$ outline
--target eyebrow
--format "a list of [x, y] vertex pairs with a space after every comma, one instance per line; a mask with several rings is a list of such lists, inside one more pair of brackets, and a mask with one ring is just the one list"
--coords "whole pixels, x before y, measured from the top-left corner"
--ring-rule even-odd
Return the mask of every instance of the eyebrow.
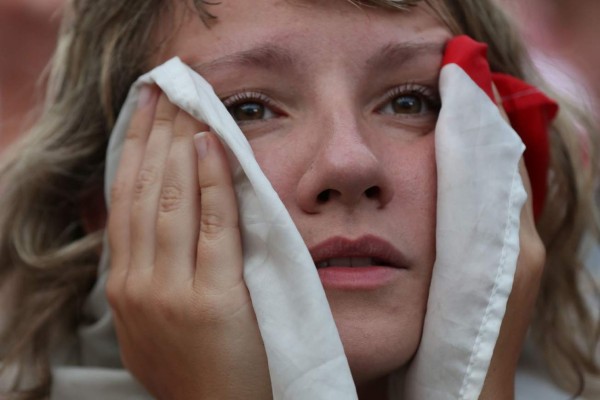
[[385, 46], [367, 61], [367, 67], [385, 69], [389, 69], [398, 68], [420, 56], [442, 54], [445, 47], [445, 42], [406, 42], [402, 43], [391, 43]]
[[[302, 69], [304, 61], [299, 59], [287, 48], [275, 43], [267, 43], [256, 47], [232, 53], [204, 63], [195, 64], [190, 67], [201, 74], [223, 68], [244, 67], [251, 67], [269, 70], [279, 70]], [[423, 54], [441, 54], [446, 43], [434, 42], [406, 42], [402, 43], [391, 43], [385, 46], [366, 61], [366, 68], [397, 68]]]
[[298, 68], [297, 62], [288, 49], [272, 42], [249, 49], [229, 54], [208, 62], [192, 65], [191, 67], [200, 74], [211, 71], [229, 67], [252, 67], [270, 70], [294, 68]]

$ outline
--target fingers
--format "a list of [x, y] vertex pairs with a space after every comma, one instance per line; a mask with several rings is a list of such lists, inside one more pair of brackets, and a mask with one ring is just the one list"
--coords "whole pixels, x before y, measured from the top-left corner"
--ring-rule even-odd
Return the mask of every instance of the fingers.
[[153, 122], [155, 107], [159, 93], [157, 88], [146, 86], [141, 89], [137, 110], [133, 116], [123, 144], [122, 153], [114, 183], [111, 189], [111, 203], [108, 224], [108, 235], [111, 252], [111, 275], [120, 276], [125, 274], [129, 263], [130, 247], [130, 213], [133, 195], [131, 182], [135, 181], [144, 156], [146, 144]]
[[179, 111], [173, 123], [173, 134], [169, 154], [166, 162], [160, 198], [158, 202], [158, 210], [156, 230], [157, 234], [157, 253], [155, 267], [155, 278], [163, 282], [191, 282], [194, 274], [194, 269], [196, 262], [196, 245], [198, 238], [200, 207], [200, 192], [197, 179], [197, 157], [193, 141], [193, 135], [198, 132], [208, 130], [207, 126], [199, 122], [183, 111]]
[[219, 140], [212, 133], [195, 134], [209, 129], [174, 105], [157, 89], [151, 89], [154, 97], [151, 103], [140, 102], [140, 107], [134, 115], [127, 135], [115, 186], [114, 206], [110, 216], [111, 226], [109, 232], [113, 257], [110, 268], [117, 270], [140, 289], [151, 282], [155, 288], [179, 287], [168, 284], [186, 282], [197, 288], [212, 288], [218, 292], [242, 285], [242, 253], [236, 201], [226, 154]]
[[152, 272], [155, 257], [156, 235], [156, 217], [158, 210], [158, 203], [161, 196], [161, 186], [165, 170], [165, 165], [170, 149], [173, 126], [173, 121], [178, 112], [178, 108], [169, 101], [165, 94], [161, 94], [158, 100], [154, 119], [142, 163], [134, 182], [132, 182], [133, 190], [133, 198], [131, 210], [131, 242], [130, 249], [132, 257], [128, 273], [144, 272], [148, 273]]
[[243, 284], [242, 273], [242, 257], [241, 240], [238, 225], [238, 213], [232, 181], [231, 174], [224, 149], [215, 135], [209, 132], [204, 132], [194, 136], [194, 141], [198, 155], [198, 182], [201, 193], [201, 204], [200, 231], [197, 250], [197, 258], [194, 282], [195, 287], [202, 287], [206, 290], [214, 290], [218, 293], [222, 293]]

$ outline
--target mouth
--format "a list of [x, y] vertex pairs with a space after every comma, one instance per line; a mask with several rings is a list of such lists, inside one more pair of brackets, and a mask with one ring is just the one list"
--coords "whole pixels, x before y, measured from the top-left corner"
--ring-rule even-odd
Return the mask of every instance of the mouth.
[[330, 267], [334, 266], [339, 267], [354, 267], [358, 268], [363, 267], [376, 266], [393, 267], [390, 263], [382, 259], [370, 257], [340, 257], [336, 258], [332, 258], [321, 261], [315, 264], [318, 269]]
[[310, 252], [315, 264], [318, 269], [332, 267], [351, 267], [356, 268], [376, 266], [395, 268], [407, 268], [408, 264], [405, 256], [391, 244], [383, 239], [372, 235], [366, 235], [354, 240], [341, 237], [334, 237], [309, 248]]
[[331, 238], [315, 246], [309, 248], [311, 254], [323, 285], [327, 289], [358, 290], [370, 290], [380, 288], [391, 284], [403, 270], [408, 269], [409, 264], [407, 259], [401, 252], [388, 242], [376, 236], [366, 235], [354, 240], [341, 237]]

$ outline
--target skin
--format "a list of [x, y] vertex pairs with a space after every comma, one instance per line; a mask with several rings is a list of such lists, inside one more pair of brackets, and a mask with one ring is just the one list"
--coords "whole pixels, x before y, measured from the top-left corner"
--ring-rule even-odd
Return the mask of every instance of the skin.
[[[370, 233], [382, 237], [404, 254], [408, 264], [389, 283], [370, 290], [325, 289], [361, 399], [384, 398], [386, 375], [409, 362], [419, 345], [435, 251], [435, 219], [436, 179], [433, 130], [437, 113], [435, 88], [444, 44], [452, 35], [427, 9], [420, 7], [407, 14], [357, 8], [344, 1], [310, 3], [269, 0], [249, 3], [224, 0], [212, 10], [220, 18], [208, 28], [190, 14], [184, 18], [181, 28], [153, 62], [157, 65], [176, 54], [203, 74], [235, 116], [254, 149], [257, 160], [284, 203], [309, 247], [332, 237], [357, 238]], [[209, 129], [169, 103], [156, 87], [145, 91], [131, 125], [113, 190], [108, 229], [113, 260], [106, 293], [115, 313], [115, 323], [125, 364], [156, 398], [180, 399], [229, 398], [262, 399], [271, 396], [265, 353], [242, 274], [242, 258], [236, 204], [224, 151], [213, 134], [193, 135]], [[240, 63], [225, 57], [271, 43], [284, 44], [287, 57], [269, 57]], [[498, 371], [486, 385], [497, 395], [512, 374], [504, 368], [515, 360], [495, 357], [491, 369]], [[519, 325], [508, 327], [506, 348], [520, 350], [520, 339], [511, 339]], [[242, 104], [258, 111], [259, 119], [246, 120]], [[409, 108], [393, 106], [398, 99], [411, 103]], [[399, 45], [403, 50], [385, 54], [390, 45]], [[239, 92], [261, 92], [257, 99]]]

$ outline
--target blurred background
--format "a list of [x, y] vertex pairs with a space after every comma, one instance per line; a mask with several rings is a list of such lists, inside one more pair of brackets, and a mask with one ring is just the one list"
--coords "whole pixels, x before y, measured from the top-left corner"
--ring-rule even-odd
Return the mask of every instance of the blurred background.
[[54, 50], [59, 27], [63, 0], [0, 0], [0, 156], [9, 144], [18, 136], [29, 129], [39, 114], [44, 95], [44, 83], [40, 78]]
[[548, 83], [552, 85], [558, 92], [592, 112], [600, 123], [600, 0], [579, 0], [575, 1], [559, 0], [496, 0], [513, 16], [527, 43], [535, 64], [542, 73]]

